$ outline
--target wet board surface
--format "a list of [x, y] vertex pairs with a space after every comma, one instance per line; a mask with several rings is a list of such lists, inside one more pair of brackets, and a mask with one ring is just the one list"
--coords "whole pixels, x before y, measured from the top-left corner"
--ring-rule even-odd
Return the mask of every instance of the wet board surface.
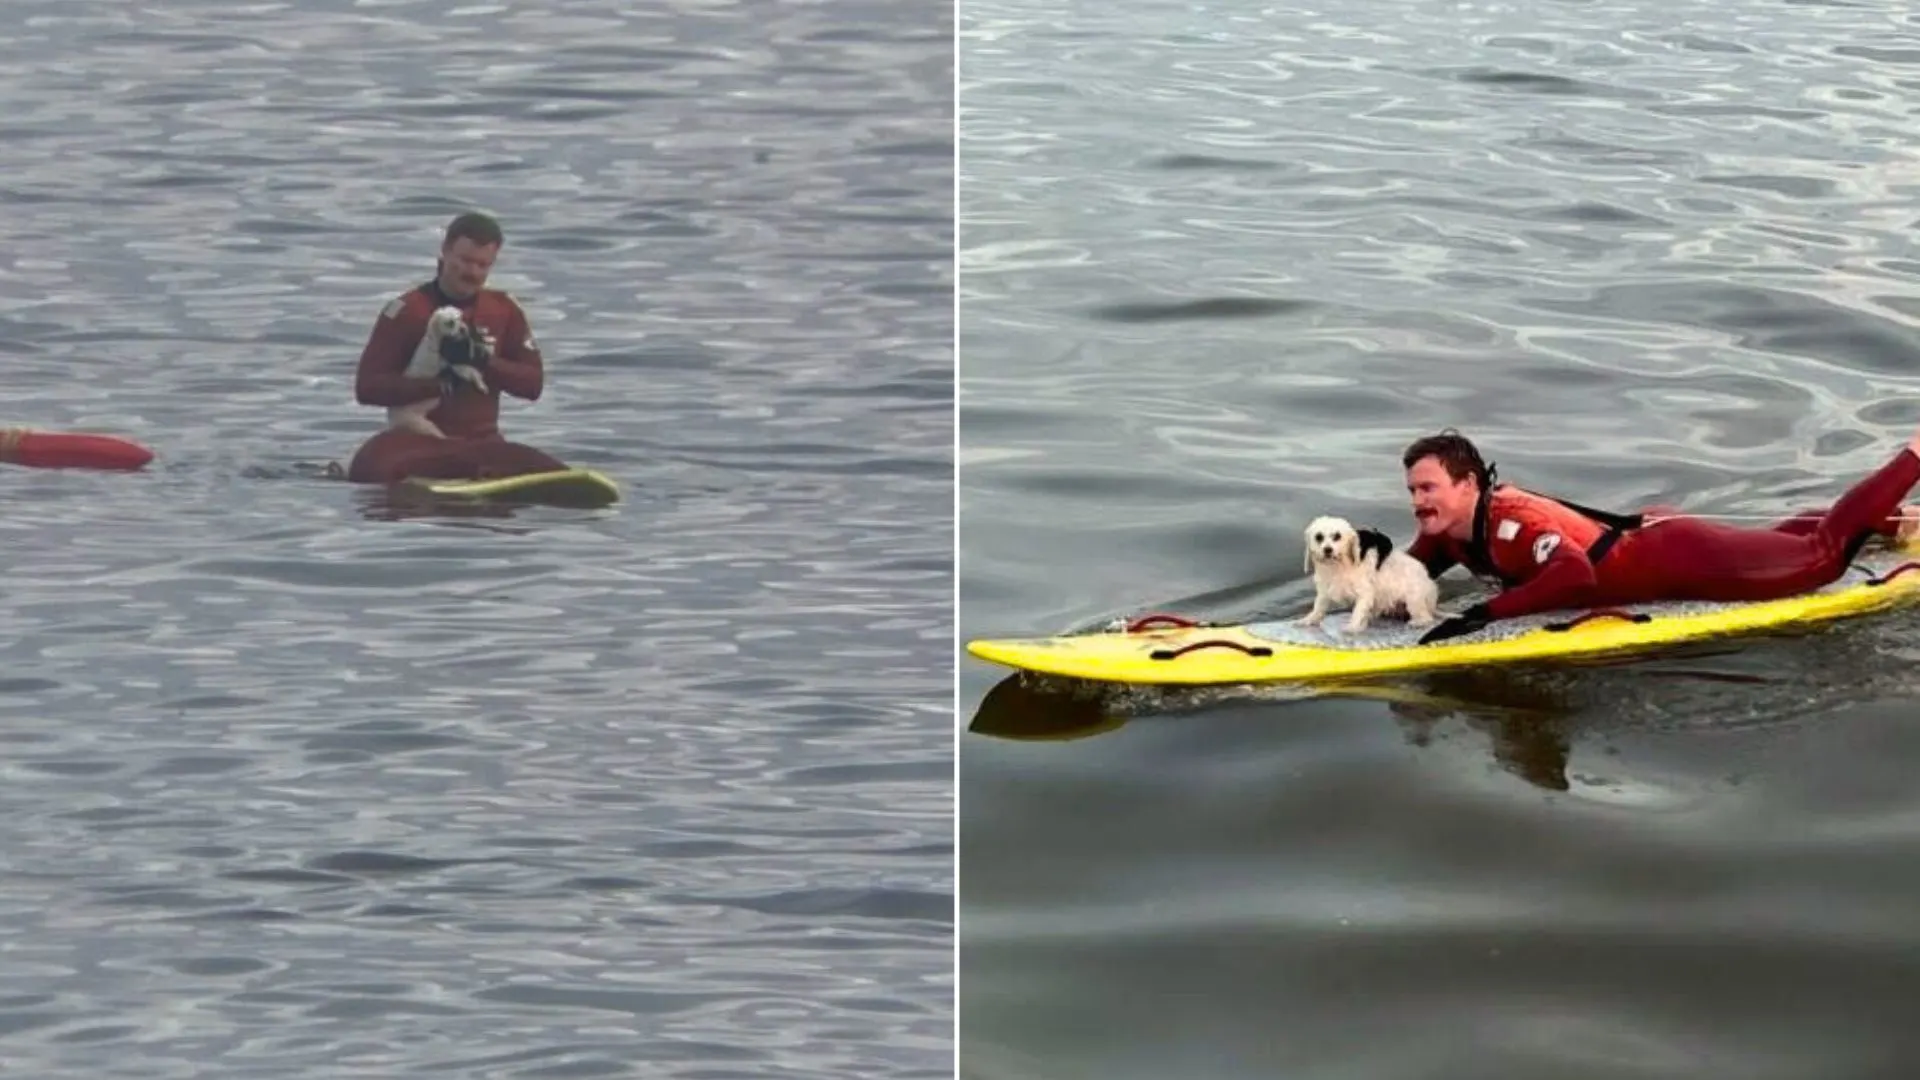
[[442, 497], [560, 506], [572, 508], [599, 508], [619, 501], [619, 490], [610, 478], [588, 469], [574, 468], [564, 470], [484, 480], [435, 480], [413, 479], [406, 483]]
[[1381, 620], [1355, 636], [1344, 632], [1346, 612], [1331, 614], [1319, 628], [1304, 627], [1293, 618], [1230, 626], [1185, 626], [1019, 639], [985, 639], [968, 642], [968, 652], [978, 658], [1022, 670], [1075, 678], [1141, 684], [1207, 684], [1314, 680], [1646, 650], [1679, 643], [1806, 626], [1861, 615], [1920, 600], [1920, 565], [1913, 550], [1863, 554], [1839, 582], [1787, 599], [1749, 603], [1685, 602], [1574, 610], [1497, 621], [1478, 631], [1425, 646], [1417, 643], [1423, 632], [1397, 620]]

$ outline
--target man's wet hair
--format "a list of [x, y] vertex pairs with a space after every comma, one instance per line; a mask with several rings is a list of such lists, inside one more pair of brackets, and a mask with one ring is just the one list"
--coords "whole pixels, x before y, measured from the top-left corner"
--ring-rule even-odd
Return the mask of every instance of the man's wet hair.
[[1483, 460], [1479, 451], [1470, 440], [1453, 428], [1447, 428], [1438, 433], [1417, 439], [1408, 446], [1402, 456], [1403, 468], [1408, 469], [1421, 460], [1431, 457], [1439, 461], [1452, 480], [1457, 482], [1472, 474], [1484, 491], [1492, 488], [1497, 473], [1493, 466]]
[[498, 221], [490, 215], [476, 211], [457, 215], [446, 228], [442, 246], [449, 245], [460, 239], [466, 239], [481, 247], [500, 246], [504, 244], [504, 233]]

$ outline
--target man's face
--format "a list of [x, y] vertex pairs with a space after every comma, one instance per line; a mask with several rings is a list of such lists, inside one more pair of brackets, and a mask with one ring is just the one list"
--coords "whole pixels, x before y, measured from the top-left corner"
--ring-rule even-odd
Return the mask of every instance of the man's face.
[[444, 245], [441, 252], [442, 270], [440, 277], [441, 288], [451, 297], [463, 299], [476, 295], [486, 283], [492, 266], [499, 252], [499, 244], [480, 245], [465, 237], [460, 237]]
[[1429, 456], [1416, 461], [1406, 472], [1406, 481], [1417, 529], [1420, 535], [1450, 534], [1462, 538], [1470, 535], [1479, 494], [1478, 483], [1471, 474], [1456, 482], [1437, 458]]

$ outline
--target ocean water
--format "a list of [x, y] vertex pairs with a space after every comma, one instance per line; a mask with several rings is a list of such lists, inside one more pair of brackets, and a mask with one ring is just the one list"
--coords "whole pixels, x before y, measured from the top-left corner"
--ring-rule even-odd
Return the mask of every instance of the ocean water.
[[[1920, 267], [1913, 126], [1920, 94], [1920, 17], [1893, 3], [1583, 3], [1241, 7], [1134, 0], [1098, 7], [986, 0], [962, 6], [960, 28], [960, 637], [1042, 635], [1156, 610], [1214, 619], [1289, 618], [1309, 606], [1300, 529], [1324, 512], [1411, 537], [1398, 455], [1415, 436], [1457, 425], [1511, 478], [1604, 508], [1674, 503], [1688, 512], [1755, 522], [1824, 503], [1888, 458], [1920, 425]], [[1720, 642], [1633, 661], [1462, 670], [1355, 685], [1120, 692], [1018, 678], [960, 653], [961, 1074], [973, 1080], [1287, 1077], [1291, 1080], [1634, 1080], [1710, 1076], [1891, 1080], [1920, 1070], [1909, 990], [1920, 982], [1920, 726], [1920, 616], [1900, 612], [1762, 640]]]
[[[0, 1072], [26, 1077], [936, 1077], [952, 1068], [952, 19], [939, 5], [546, 2], [449, 6], [412, 2], [20, 2], [0, 13], [0, 325], [5, 423], [126, 435], [158, 454], [138, 475], [0, 468], [6, 618], [0, 625]], [[499, 214], [508, 238], [492, 282], [521, 299], [549, 362], [545, 396], [503, 406], [505, 433], [612, 476], [625, 498], [609, 510], [425, 505], [326, 478], [382, 420], [352, 400], [353, 365], [382, 305], [431, 273], [442, 226], [468, 207]]]

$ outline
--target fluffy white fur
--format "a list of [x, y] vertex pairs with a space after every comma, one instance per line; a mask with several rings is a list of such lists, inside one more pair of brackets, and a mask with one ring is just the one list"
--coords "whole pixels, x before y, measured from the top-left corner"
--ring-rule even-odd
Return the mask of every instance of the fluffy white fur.
[[[443, 367], [454, 378], [484, 392], [487, 388], [484, 380], [478, 371], [466, 365], [445, 365], [440, 354], [440, 345], [446, 338], [467, 338], [473, 331], [464, 320], [459, 308], [449, 305], [435, 310], [429, 318], [425, 332], [405, 370], [408, 377], [426, 377], [442, 374]], [[436, 397], [389, 409], [389, 427], [406, 429], [443, 439], [445, 434], [426, 417], [441, 401]]]
[[1311, 611], [1299, 621], [1305, 626], [1318, 626], [1330, 611], [1350, 605], [1353, 609], [1345, 630], [1349, 633], [1364, 632], [1375, 616], [1400, 616], [1419, 628], [1438, 621], [1438, 587], [1421, 563], [1403, 551], [1396, 551], [1385, 535], [1369, 529], [1356, 530], [1347, 520], [1325, 515], [1314, 520], [1305, 528], [1305, 569], [1312, 574], [1317, 595]]

